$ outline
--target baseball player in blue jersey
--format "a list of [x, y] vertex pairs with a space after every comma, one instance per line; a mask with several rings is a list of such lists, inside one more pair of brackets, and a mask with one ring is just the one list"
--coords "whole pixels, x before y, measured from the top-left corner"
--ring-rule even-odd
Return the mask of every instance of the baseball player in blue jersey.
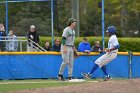
[[68, 27], [65, 28], [62, 35], [62, 43], [61, 47], [62, 59], [63, 61], [60, 68], [58, 76], [59, 80], [64, 80], [63, 75], [64, 70], [67, 65], [68, 67], [68, 79], [70, 80], [72, 79], [73, 65], [74, 55], [74, 51], [76, 51], [76, 49], [74, 47], [75, 31], [74, 29], [76, 25], [76, 20], [74, 18], [70, 18], [68, 21]]
[[104, 50], [106, 53], [100, 57], [95, 61], [95, 64], [92, 69], [88, 74], [84, 73], [81, 74], [86, 78], [90, 78], [90, 77], [98, 67], [100, 67], [105, 76], [105, 80], [103, 81], [106, 81], [110, 79], [110, 77], [106, 70], [105, 65], [112, 61], [113, 60], [117, 57], [117, 53], [120, 46], [118, 42], [118, 40], [116, 36], [116, 28], [114, 26], [110, 26], [106, 29], [108, 30], [106, 31], [108, 36], [110, 36], [110, 38], [108, 42], [108, 48], [104, 49]]

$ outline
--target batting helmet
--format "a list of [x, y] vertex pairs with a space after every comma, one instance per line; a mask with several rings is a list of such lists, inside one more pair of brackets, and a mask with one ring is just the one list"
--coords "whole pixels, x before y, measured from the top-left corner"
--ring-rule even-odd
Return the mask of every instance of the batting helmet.
[[115, 34], [116, 33], [116, 29], [115, 26], [110, 26], [108, 27], [106, 32], [108, 32], [112, 34]]
[[77, 22], [77, 20], [73, 18], [70, 18], [68, 21], [68, 26], [70, 26], [73, 22]]

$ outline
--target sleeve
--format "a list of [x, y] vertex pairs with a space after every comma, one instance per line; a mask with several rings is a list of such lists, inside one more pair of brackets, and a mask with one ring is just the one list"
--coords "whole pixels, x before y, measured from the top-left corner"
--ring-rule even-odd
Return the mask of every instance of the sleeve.
[[6, 32], [4, 31], [2, 35], [2, 36], [6, 36]]
[[113, 38], [112, 41], [113, 46], [115, 46], [119, 45], [117, 38]]
[[113, 46], [114, 46], [117, 50], [120, 46], [118, 42], [118, 39], [117, 38], [113, 38], [112, 41]]
[[27, 38], [30, 39], [31, 39], [30, 36], [29, 32], [28, 34], [27, 32]]
[[68, 35], [68, 30], [66, 29], [64, 29], [62, 36], [63, 37], [67, 37]]
[[99, 51], [95, 49], [95, 46], [92, 47], [92, 52], [97, 52]]
[[62, 45], [65, 45], [67, 36], [68, 36], [68, 30], [64, 29], [62, 36]]

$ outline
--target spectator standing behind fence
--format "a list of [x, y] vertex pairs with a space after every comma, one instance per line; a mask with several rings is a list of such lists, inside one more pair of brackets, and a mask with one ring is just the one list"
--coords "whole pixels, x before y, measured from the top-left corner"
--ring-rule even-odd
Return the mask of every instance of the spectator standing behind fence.
[[18, 41], [16, 40], [18, 40], [16, 36], [16, 34], [15, 36], [13, 30], [10, 30], [8, 35], [6, 39], [7, 40], [6, 43], [6, 51], [9, 51], [14, 52], [18, 50]]
[[56, 40], [55, 38], [55, 43], [52, 47], [52, 51], [60, 52], [61, 48], [60, 40], [57, 38]]
[[95, 41], [94, 46], [92, 46], [92, 52], [101, 52], [99, 53], [103, 52], [103, 49], [100, 45], [100, 41]]
[[81, 52], [90, 53], [91, 51], [91, 47], [89, 43], [88, 41], [87, 43], [87, 39], [88, 38], [84, 37], [82, 42], [80, 43], [78, 47], [78, 51]]
[[[31, 25], [30, 28], [30, 30], [28, 34], [27, 35], [28, 40], [29, 39], [31, 39], [27, 41], [29, 41], [29, 46], [28, 51], [33, 51], [33, 49], [34, 47], [33, 46], [34, 46], [37, 47], [37, 46], [35, 45], [40, 43], [39, 42], [39, 36], [36, 31], [36, 29], [34, 25]], [[33, 44], [34, 45], [32, 46], [32, 42], [31, 44], [30, 40], [32, 40], [32, 41], [36, 43], [36, 44]]]
[[5, 41], [1, 41], [1, 40], [5, 40], [4, 36], [6, 36], [4, 25], [1, 23], [0, 24], [0, 51], [5, 51]]
[[47, 51], [50, 51], [51, 50], [50, 46], [50, 42], [48, 41], [46, 41], [44, 49]]

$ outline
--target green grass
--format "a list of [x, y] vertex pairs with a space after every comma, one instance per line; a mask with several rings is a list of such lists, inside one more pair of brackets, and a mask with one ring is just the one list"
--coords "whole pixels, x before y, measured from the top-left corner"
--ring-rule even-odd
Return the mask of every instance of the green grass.
[[[12, 91], [23, 90], [27, 89], [30, 90], [40, 88], [55, 87], [62, 86], [77, 85], [81, 84], [92, 83], [94, 82], [95, 84], [99, 81], [104, 79], [99, 78], [97, 79], [86, 79], [86, 81], [82, 82], [61, 82], [57, 80], [4, 80], [6, 81], [2, 80], [0, 82], [0, 93]], [[128, 79], [120, 78], [115, 78], [111, 79], [111, 81], [127, 80]]]
[[0, 81], [0, 92], [6, 92], [19, 90], [32, 89], [41, 88], [52, 87], [63, 86], [72, 85], [81, 84], [85, 82], [78, 82], [80, 83], [74, 82], [76, 83], [72, 82], [62, 82], [55, 80], [10, 80], [12, 81], [8, 80], [6, 81]]

